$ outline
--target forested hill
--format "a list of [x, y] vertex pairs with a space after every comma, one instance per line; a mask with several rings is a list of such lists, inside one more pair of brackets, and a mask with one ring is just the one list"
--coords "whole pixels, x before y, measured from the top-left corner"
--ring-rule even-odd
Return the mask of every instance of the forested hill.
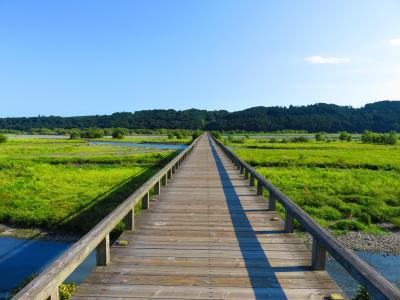
[[132, 113], [126, 112], [109, 115], [84, 116], [72, 117], [43, 116], [26, 118], [0, 118], [0, 129], [27, 130], [34, 128], [47, 128], [51, 129], [58, 128], [84, 128], [93, 127], [104, 128], [121, 127], [133, 129], [145, 128], [152, 129], [166, 128], [177, 129], [235, 130], [260, 131], [295, 130], [306, 130], [310, 132], [324, 131], [329, 132], [336, 132], [345, 130], [351, 132], [360, 132], [366, 129], [379, 132], [384, 132], [392, 130], [400, 131], [400, 101], [381, 101], [365, 105], [361, 108], [353, 108], [349, 106], [342, 106], [321, 103], [305, 106], [275, 107], [255, 107], [236, 112], [199, 110], [193, 109], [181, 111], [170, 110], [145, 110]]

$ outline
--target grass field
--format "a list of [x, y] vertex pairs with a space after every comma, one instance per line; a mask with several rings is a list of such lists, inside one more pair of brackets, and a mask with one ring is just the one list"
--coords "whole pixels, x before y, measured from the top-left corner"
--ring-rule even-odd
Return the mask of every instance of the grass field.
[[87, 231], [157, 171], [164, 164], [174, 156], [175, 152], [171, 151], [107, 145], [91, 145], [84, 141], [78, 141], [47, 139], [11, 139], [5, 144], [0, 144], [0, 222], [26, 227], [28, 226], [37, 227], [52, 231], [66, 231], [74, 233], [83, 233]]
[[400, 227], [400, 146], [362, 144], [361, 142], [318, 142], [310, 141], [306, 143], [268, 143], [253, 139], [248, 139], [243, 143], [230, 143], [225, 141], [240, 157], [253, 166], [262, 174], [300, 205], [321, 224], [334, 230], [339, 233], [351, 230], [376, 233], [385, 231], [378, 224], [389, 222]]

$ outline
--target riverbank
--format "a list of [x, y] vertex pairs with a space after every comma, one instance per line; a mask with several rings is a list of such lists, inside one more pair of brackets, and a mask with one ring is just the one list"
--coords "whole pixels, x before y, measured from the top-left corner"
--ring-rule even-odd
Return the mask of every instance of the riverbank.
[[[352, 231], [342, 235], [336, 236], [336, 239], [346, 247], [355, 251], [361, 251], [373, 253], [382, 253], [390, 255], [400, 256], [400, 236], [399, 232], [390, 232], [386, 234], [373, 234], [361, 232], [356, 232]], [[307, 233], [300, 232], [296, 234], [298, 234], [309, 249], [311, 249], [312, 241], [311, 235]]]
[[54, 241], [61, 242], [74, 242], [78, 240], [81, 236], [62, 232], [50, 232], [42, 229], [36, 228], [23, 228], [7, 224], [0, 224], [0, 237], [10, 237], [24, 239], [34, 239]]

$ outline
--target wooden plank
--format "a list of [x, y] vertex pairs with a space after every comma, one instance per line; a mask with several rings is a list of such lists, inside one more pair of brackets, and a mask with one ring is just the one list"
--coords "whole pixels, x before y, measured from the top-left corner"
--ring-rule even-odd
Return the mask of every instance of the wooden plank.
[[257, 187], [252, 186], [219, 148], [211, 145], [206, 136], [203, 136], [189, 158], [180, 166], [161, 193], [153, 197], [152, 210], [144, 211], [136, 220], [134, 231], [125, 231], [120, 238], [128, 241], [128, 246], [111, 246], [111, 261], [109, 265], [96, 267], [76, 292], [73, 299], [211, 299], [323, 299], [333, 292], [343, 293], [336, 284], [325, 271], [314, 271], [311, 266], [311, 253], [294, 234], [285, 232], [285, 225], [276, 212], [268, 210], [268, 202], [258, 194]]

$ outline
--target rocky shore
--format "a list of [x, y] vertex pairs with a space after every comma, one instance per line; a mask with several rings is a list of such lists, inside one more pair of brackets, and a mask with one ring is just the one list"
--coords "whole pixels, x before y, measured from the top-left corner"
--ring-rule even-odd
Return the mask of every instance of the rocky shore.
[[[336, 237], [342, 244], [348, 248], [353, 250], [364, 251], [374, 253], [381, 253], [389, 255], [400, 255], [400, 236], [399, 232], [390, 232], [386, 234], [372, 234], [360, 232], [349, 232], [349, 233], [342, 235]], [[311, 235], [307, 233], [297, 233], [302, 239], [309, 249], [311, 249]]]
[[56, 241], [70, 242], [74, 242], [79, 240], [79, 236], [71, 234], [64, 233], [58, 232], [50, 232], [35, 228], [22, 228], [6, 224], [0, 224], [0, 237], [9, 237], [29, 239], [40, 239]]

